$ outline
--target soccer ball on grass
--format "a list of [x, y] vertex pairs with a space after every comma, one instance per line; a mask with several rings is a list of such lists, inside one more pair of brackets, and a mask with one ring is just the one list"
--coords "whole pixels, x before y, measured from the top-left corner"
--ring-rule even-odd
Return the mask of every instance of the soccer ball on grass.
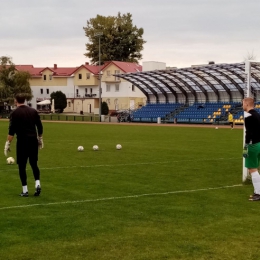
[[12, 157], [8, 157], [6, 160], [7, 164], [14, 164], [15, 162], [14, 158]]
[[122, 149], [122, 145], [121, 144], [117, 144], [116, 147], [117, 150], [121, 150]]
[[99, 149], [98, 145], [94, 145], [93, 148], [94, 151], [97, 151]]
[[78, 146], [78, 151], [83, 151], [84, 149], [84, 147], [82, 146]]

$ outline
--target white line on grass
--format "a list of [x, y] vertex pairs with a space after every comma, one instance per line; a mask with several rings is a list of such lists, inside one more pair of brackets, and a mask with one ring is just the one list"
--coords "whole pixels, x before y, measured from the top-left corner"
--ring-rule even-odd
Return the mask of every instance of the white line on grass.
[[[108, 167], [127, 166], [133, 166], [144, 165], [163, 164], [188, 162], [195, 162], [195, 160], [180, 160], [176, 161], [167, 161], [161, 162], [163, 161], [157, 162], [144, 162], [136, 163], [118, 164], [114, 164], [108, 165], [110, 164], [100, 165], [96, 165], [78, 166], [70, 166], [45, 168], [41, 168], [42, 170], [57, 169], [77, 168], [81, 168], [100, 167]], [[237, 158], [216, 158], [212, 159], [206, 159], [196, 160], [196, 162], [201, 161], [206, 161], [225, 160], [230, 160], [239, 159]]]
[[95, 199], [91, 199], [85, 200], [56, 202], [49, 203], [35, 204], [23, 205], [4, 207], [0, 208], [0, 210], [14, 209], [21, 208], [25, 208], [39, 206], [47, 206], [54, 205], [71, 204], [81, 203], [94, 202], [104, 201], [115, 200], [132, 198], [136, 198], [148, 196], [159, 196], [173, 194], [183, 193], [187, 193], [203, 191], [217, 190], [222, 189], [240, 187], [243, 185], [241, 184], [236, 184], [238, 185], [225, 186], [217, 187], [205, 188], [190, 190], [171, 191], [169, 192], [155, 193], [145, 194], [133, 195], [117, 197], [111, 197]]
[[[149, 165], [158, 164], [166, 164], [175, 163], [190, 162], [209, 161], [228, 160], [233, 160], [242, 159], [239, 157], [235, 158], [213, 158], [209, 159], [191, 160], [180, 160], [172, 161], [148, 162], [133, 163], [121, 164], [116, 164], [92, 165], [86, 165], [81, 166], [77, 165], [73, 166], [67, 166], [49, 167], [45, 167], [41, 168], [40, 166], [40, 170], [44, 170], [61, 169], [80, 168], [84, 168], [103, 167], [109, 167], [128, 166]], [[0, 172], [6, 172], [13, 171], [17, 171], [17, 168], [8, 170], [4, 169], [1, 169]], [[30, 166], [28, 169], [30, 170]]]

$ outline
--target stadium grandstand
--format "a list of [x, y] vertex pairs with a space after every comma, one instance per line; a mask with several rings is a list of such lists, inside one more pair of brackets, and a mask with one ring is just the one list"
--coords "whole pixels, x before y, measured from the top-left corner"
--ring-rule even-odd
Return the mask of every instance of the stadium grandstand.
[[[192, 66], [187, 68], [176, 69], [147, 71], [116, 75], [130, 82], [141, 90], [147, 98], [147, 104], [141, 108], [133, 112], [132, 116], [132, 120], [138, 122], [156, 122], [159, 117], [165, 122], [196, 123], [206, 123], [210, 124], [217, 123], [223, 123], [227, 121], [228, 112], [233, 113], [235, 124], [244, 124], [241, 102], [245, 95], [246, 91], [246, 84], [245, 63], [223, 64], [216, 64], [213, 62], [207, 65]], [[256, 109], [260, 110], [260, 63], [253, 63], [251, 67], [251, 95], [256, 101]]]

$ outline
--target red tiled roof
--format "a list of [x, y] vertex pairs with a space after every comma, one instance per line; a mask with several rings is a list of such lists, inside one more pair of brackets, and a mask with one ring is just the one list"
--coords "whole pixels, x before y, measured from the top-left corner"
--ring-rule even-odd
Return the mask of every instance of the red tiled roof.
[[70, 76], [75, 71], [75, 67], [71, 68], [62, 68], [56, 67], [58, 68], [53, 67], [53, 68], [48, 67], [42, 68], [36, 68], [32, 65], [15, 65], [16, 69], [19, 71], [28, 71], [31, 75], [32, 76], [42, 76], [42, 72], [47, 69], [51, 71], [52, 71], [54, 76]]
[[61, 68], [63, 67], [59, 68], [60, 67], [56, 68], [52, 68], [52, 69], [54, 72], [54, 76], [71, 76], [75, 70], [75, 67], [67, 67]]
[[54, 70], [48, 67], [44, 68], [39, 72], [41, 73], [45, 70], [49, 70], [53, 72], [54, 74]]
[[116, 66], [121, 70], [126, 73], [129, 72], [137, 72], [142, 71], [142, 66], [135, 63], [126, 62], [114, 61], [110, 61], [99, 67], [100, 66], [86, 64], [82, 65], [79, 67], [57, 67], [56, 63], [53, 67], [37, 67], [37, 68], [32, 65], [15, 65], [15, 68], [19, 71], [26, 71], [30, 73], [32, 77], [40, 77], [42, 76], [42, 72], [47, 69], [53, 72], [53, 76], [63, 76], [67, 77], [72, 75], [73, 74], [79, 69], [83, 67], [95, 75], [98, 75], [100, 68], [100, 71], [112, 64]]
[[25, 71], [29, 72], [31, 76], [41, 76], [40, 71], [44, 68], [34, 68], [33, 65], [15, 65], [15, 68], [19, 71]]
[[[74, 70], [73, 73], [74, 73], [81, 68], [85, 68], [92, 73], [96, 75], [98, 75], [99, 71], [99, 66], [92, 65], [86, 64], [84, 65], [82, 65]], [[100, 66], [100, 71], [101, 71], [103, 66]]]
[[106, 63], [103, 68], [103, 69], [107, 67], [112, 64], [113, 64], [119, 68], [121, 68], [119, 69], [126, 73], [131, 72], [138, 72], [142, 71], [142, 66], [136, 63], [126, 62], [116, 61], [112, 61], [107, 63]]

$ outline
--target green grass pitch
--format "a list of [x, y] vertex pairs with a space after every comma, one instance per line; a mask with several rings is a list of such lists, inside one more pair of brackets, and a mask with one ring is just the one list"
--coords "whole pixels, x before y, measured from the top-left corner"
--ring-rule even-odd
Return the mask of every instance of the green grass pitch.
[[[213, 128], [177, 127], [116, 124], [56, 123], [44, 123], [44, 149], [39, 152], [39, 166], [41, 170], [42, 195], [34, 198], [34, 182], [31, 169], [27, 166], [29, 198], [18, 197], [21, 187], [16, 165], [7, 165], [3, 153], [0, 163], [0, 258], [6, 260], [87, 259], [91, 260], [114, 259], [124, 260], [209, 259], [259, 259], [260, 252], [259, 225], [260, 204], [256, 202], [249, 202], [248, 197], [253, 190], [251, 185], [242, 185], [242, 129]], [[9, 122], [0, 123], [1, 142], [4, 148]], [[15, 157], [15, 141], [11, 146], [10, 156]], [[92, 151], [92, 145], [99, 145], [99, 151]], [[76, 151], [79, 145], [85, 146], [83, 152]], [[116, 150], [116, 144], [122, 144], [122, 150]]]

